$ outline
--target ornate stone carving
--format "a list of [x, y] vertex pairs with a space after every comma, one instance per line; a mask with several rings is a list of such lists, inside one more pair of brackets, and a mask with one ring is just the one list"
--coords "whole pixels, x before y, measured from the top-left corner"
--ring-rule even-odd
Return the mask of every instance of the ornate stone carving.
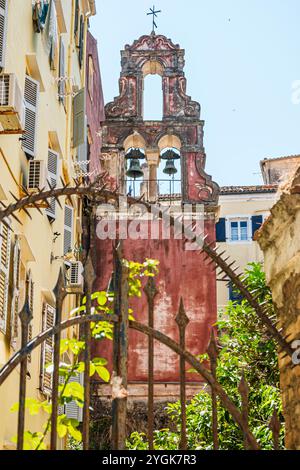
[[146, 35], [142, 36], [137, 40], [135, 40], [131, 46], [127, 44], [125, 47], [125, 50], [137, 51], [154, 50], [180, 50], [180, 46], [177, 44], [176, 46], [171, 40], [162, 35], [151, 34], [153, 35]]
[[[103, 138], [103, 147], [110, 149], [115, 146], [119, 149], [124, 145], [125, 139], [136, 131], [142, 136], [145, 142], [145, 150], [158, 147], [159, 140], [170, 132], [178, 137], [181, 143], [182, 161], [183, 196], [184, 202], [203, 202], [209, 205], [216, 204], [218, 197], [218, 187], [205, 172], [205, 154], [203, 150], [203, 123], [200, 119], [200, 104], [187, 95], [186, 79], [184, 73], [184, 50], [164, 36], [152, 34], [142, 36], [131, 45], [127, 45], [121, 53], [122, 59], [121, 63], [120, 94], [114, 101], [106, 105], [106, 121], [104, 125], [106, 131]], [[150, 73], [157, 73], [162, 76], [163, 100], [163, 120], [158, 122], [143, 121], [143, 76]]]

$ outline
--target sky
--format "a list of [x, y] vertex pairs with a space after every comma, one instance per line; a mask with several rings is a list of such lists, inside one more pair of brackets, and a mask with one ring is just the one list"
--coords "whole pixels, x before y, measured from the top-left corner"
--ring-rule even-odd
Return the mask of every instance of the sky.
[[[300, 100], [293, 95], [293, 86], [299, 86], [300, 76], [300, 0], [157, 0], [155, 6], [163, 12], [159, 15], [157, 34], [163, 34], [186, 50], [186, 62], [187, 94], [201, 104], [201, 117], [205, 122], [204, 144], [207, 156], [206, 170], [219, 185], [241, 185], [262, 184], [259, 162], [264, 158], [300, 154]], [[152, 27], [151, 17], [145, 15], [153, 4], [150, 0], [96, 0], [97, 16], [91, 19], [91, 31], [98, 41], [99, 54], [105, 101], [109, 103], [118, 93], [118, 82], [120, 71], [120, 50], [144, 34], [150, 34]], [[155, 80], [146, 86], [146, 101], [147, 115], [161, 115], [160, 84]]]

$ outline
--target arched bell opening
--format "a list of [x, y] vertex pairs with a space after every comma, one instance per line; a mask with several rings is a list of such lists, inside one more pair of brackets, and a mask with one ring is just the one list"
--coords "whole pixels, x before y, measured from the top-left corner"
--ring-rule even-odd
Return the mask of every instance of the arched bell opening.
[[166, 135], [160, 139], [158, 145], [160, 153], [159, 165], [157, 170], [158, 190], [160, 196], [168, 196], [172, 197], [176, 195], [181, 195], [182, 166], [181, 163], [181, 141], [176, 135]]
[[146, 143], [143, 137], [136, 131], [131, 134], [124, 140], [123, 145], [125, 152], [124, 164], [125, 174], [125, 180], [126, 194], [133, 197], [141, 195], [139, 188], [145, 177], [144, 172], [142, 165], [145, 160], [146, 154], [145, 156]]
[[140, 187], [143, 182], [145, 178], [144, 168], [145, 168], [142, 164], [146, 157], [145, 152], [142, 148], [138, 148], [130, 147], [125, 154], [125, 159], [126, 183], [127, 195], [131, 196], [136, 197], [140, 195]]
[[142, 68], [143, 78], [143, 108], [142, 110], [143, 120], [148, 121], [161, 121], [163, 118], [163, 88], [162, 79], [164, 68], [160, 62], [150, 60], [145, 63]]

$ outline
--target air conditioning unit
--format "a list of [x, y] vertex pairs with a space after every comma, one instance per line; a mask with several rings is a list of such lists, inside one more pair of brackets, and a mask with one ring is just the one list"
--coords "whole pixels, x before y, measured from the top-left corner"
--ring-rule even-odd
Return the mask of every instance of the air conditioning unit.
[[68, 280], [68, 286], [69, 288], [73, 288], [83, 290], [83, 285], [84, 281], [83, 274], [83, 266], [82, 262], [78, 261], [72, 261], [68, 263], [69, 267], [67, 276]]
[[1, 74], [0, 77], [0, 133], [4, 134], [15, 133], [23, 133], [24, 129], [25, 109], [24, 101], [22, 92], [20, 88], [15, 74], [11, 73], [12, 74]]
[[28, 169], [27, 190], [30, 192], [36, 192], [40, 189], [44, 188], [46, 185], [46, 171], [45, 162], [41, 160], [29, 160], [28, 165]]

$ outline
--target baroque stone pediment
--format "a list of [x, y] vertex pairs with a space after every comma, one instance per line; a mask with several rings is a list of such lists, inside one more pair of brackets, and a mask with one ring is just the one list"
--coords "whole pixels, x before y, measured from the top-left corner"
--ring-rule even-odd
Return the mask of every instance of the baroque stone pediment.
[[126, 45], [124, 50], [140, 51], [144, 51], [155, 50], [153, 51], [161, 50], [161, 51], [165, 50], [169, 51], [176, 50], [180, 50], [180, 46], [178, 44], [176, 45], [169, 39], [166, 36], [162, 35], [150, 34], [152, 35], [142, 35], [139, 39], [134, 41], [132, 45]]

